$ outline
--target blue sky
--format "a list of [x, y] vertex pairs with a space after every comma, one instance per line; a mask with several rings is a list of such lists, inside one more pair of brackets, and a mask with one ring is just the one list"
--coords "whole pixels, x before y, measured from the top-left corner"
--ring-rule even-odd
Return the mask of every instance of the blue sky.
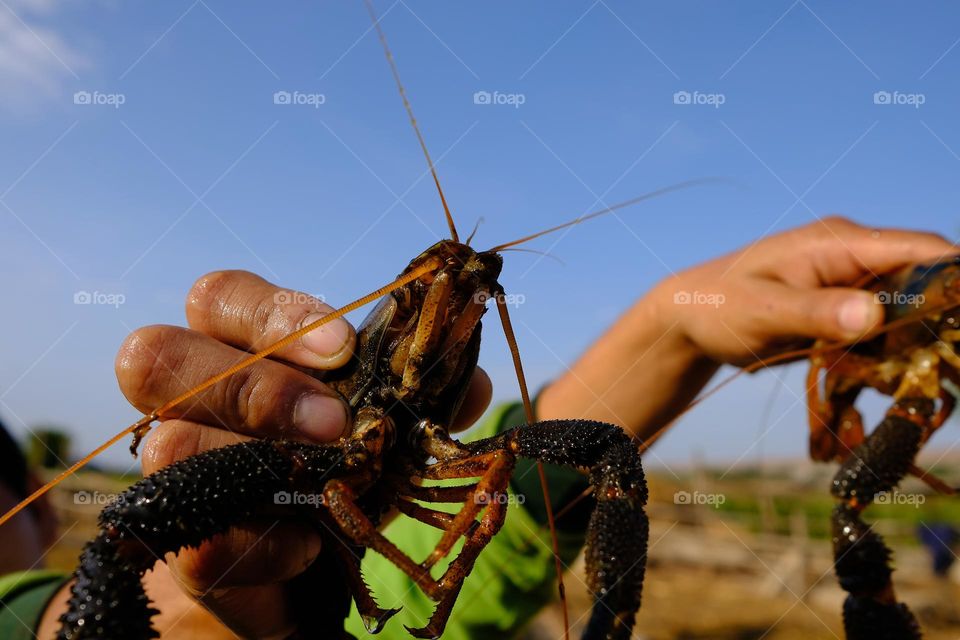
[[[491, 2], [469, 7], [460, 3], [378, 0], [378, 9], [455, 216], [464, 231], [484, 217], [475, 243], [482, 248], [524, 235], [610, 203], [693, 177], [724, 176], [734, 182], [678, 192], [532, 245], [562, 258], [564, 265], [523, 253], [507, 253], [503, 285], [526, 300], [513, 314], [531, 383], [537, 387], [554, 376], [658, 279], [767, 235], [838, 211], [870, 225], [924, 228], [956, 238], [960, 136], [957, 124], [960, 11], [953, 3], [703, 2]], [[195, 277], [217, 268], [250, 269], [274, 281], [342, 304], [390, 280], [411, 257], [446, 234], [441, 209], [365, 12], [360, 1], [267, 3], [206, 0], [150, 3], [3, 0], [0, 4], [0, 284], [6, 303], [0, 321], [0, 416], [19, 434], [35, 424], [59, 424], [74, 431], [77, 454], [91, 448], [136, 418], [116, 388], [112, 359], [123, 337], [138, 325], [183, 322], [183, 297]], [[742, 379], [692, 413], [655, 450], [662, 462], [686, 461], [696, 452], [716, 462], [802, 455], [807, 444], [801, 395], [803, 366]], [[494, 376], [497, 398], [512, 398], [516, 388], [498, 326], [489, 321], [481, 362]], [[73, 304], [79, 291], [110, 295], [124, 304]], [[475, 104], [475, 92], [488, 92], [507, 104]], [[125, 465], [125, 447], [117, 446], [104, 459]], [[952, 425], [937, 438], [944, 448], [958, 439]], [[274, 104], [278, 90], [304, 104]]]

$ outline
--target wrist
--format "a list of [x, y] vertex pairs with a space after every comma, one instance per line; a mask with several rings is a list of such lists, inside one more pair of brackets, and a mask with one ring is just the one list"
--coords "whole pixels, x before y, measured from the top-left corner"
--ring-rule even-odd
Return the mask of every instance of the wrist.
[[636, 303], [634, 309], [661, 337], [662, 344], [677, 360], [688, 360], [691, 365], [711, 363], [720, 366], [698, 344], [690, 330], [691, 323], [688, 316], [692, 305], [683, 303], [683, 296], [689, 294], [678, 275], [661, 280], [650, 292]]
[[699, 391], [719, 366], [704, 354], [687, 334], [668, 288], [658, 286], [637, 302], [563, 374], [541, 393], [538, 408], [539, 419], [580, 417], [620, 424], [629, 432], [644, 438], [674, 418]]

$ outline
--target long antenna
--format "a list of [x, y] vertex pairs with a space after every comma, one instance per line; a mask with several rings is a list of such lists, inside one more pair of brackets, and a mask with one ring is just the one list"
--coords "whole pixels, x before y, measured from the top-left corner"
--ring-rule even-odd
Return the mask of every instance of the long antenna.
[[[560, 600], [563, 617], [564, 633], [563, 640], [569, 640], [569, 617], [559, 549], [559, 544], [555, 521], [548, 483], [543, 462], [538, 460], [537, 469], [543, 494], [548, 524], [550, 531]], [[526, 381], [519, 352], [519, 348], [503, 294], [496, 296], [497, 308], [507, 343], [512, 357], [513, 363], [519, 386], [526, 419], [529, 425], [537, 421], [535, 416]]]
[[447, 222], [451, 235], [451, 239], [455, 242], [459, 242], [459, 238], [454, 221], [442, 190], [435, 167], [428, 150], [400, 78], [396, 63], [389, 47], [379, 19], [376, 15], [371, 0], [363, 0], [377, 33], [405, 108], [427, 162], [443, 206]]
[[720, 178], [703, 178], [684, 181], [655, 190], [639, 196], [587, 214], [582, 215], [573, 220], [521, 238], [516, 240], [498, 245], [488, 250], [490, 252], [495, 252], [518, 245], [548, 234], [583, 222], [590, 219], [611, 213], [617, 210], [672, 192], [682, 190], [689, 187], [724, 181]]
[[136, 444], [149, 428], [150, 424], [177, 405], [295, 341], [307, 333], [381, 297], [398, 288], [439, 267], [439, 261], [435, 258], [431, 258], [418, 267], [387, 285], [376, 290], [287, 335], [261, 351], [251, 355], [224, 371], [185, 392], [144, 416], [59, 474], [52, 480], [38, 489], [0, 517], [0, 527], [14, 516], [111, 446], [129, 434], [135, 434], [134, 446], [130, 448], [135, 451]]

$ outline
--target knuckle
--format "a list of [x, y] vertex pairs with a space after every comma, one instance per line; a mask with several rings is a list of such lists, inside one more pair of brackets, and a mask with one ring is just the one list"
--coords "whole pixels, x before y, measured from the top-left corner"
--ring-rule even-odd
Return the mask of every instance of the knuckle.
[[249, 440], [249, 438], [235, 432], [210, 428], [184, 419], [171, 419], [165, 421], [154, 430], [145, 444], [142, 453], [142, 466], [145, 476], [153, 473], [164, 467], [205, 452]]
[[220, 405], [234, 415], [222, 416], [227, 423], [242, 424], [253, 430], [268, 428], [279, 431], [285, 431], [292, 427], [293, 406], [297, 397], [303, 392], [302, 387], [291, 380], [280, 380], [280, 376], [271, 376], [261, 367], [255, 366], [234, 375], [224, 391], [225, 395]]
[[224, 284], [229, 280], [233, 272], [228, 270], [218, 270], [206, 274], [198, 278], [193, 284], [188, 292], [187, 301], [188, 306], [194, 306], [204, 308], [208, 308], [218, 292], [222, 289]]
[[262, 384], [262, 377], [254, 375], [249, 369], [236, 374], [225, 391], [227, 396], [220, 406], [233, 408], [236, 413], [234, 417], [237, 423], [253, 426], [262, 414], [262, 409], [255, 404], [261, 394], [256, 391]]
[[174, 327], [162, 325], [151, 325], [136, 330], [125, 339], [118, 352], [115, 363], [115, 369], [122, 393], [133, 403], [151, 398], [161, 378], [165, 377], [166, 367], [162, 364], [171, 351], [171, 341], [176, 331]]
[[823, 218], [824, 224], [840, 226], [844, 225], [853, 224], [850, 219], [840, 214], [834, 213], [830, 214]]
[[191, 287], [188, 293], [186, 303], [187, 316], [191, 323], [200, 326], [208, 325], [210, 316], [214, 313], [220, 312], [233, 292], [239, 286], [241, 281], [251, 275], [247, 272], [239, 270], [217, 270], [204, 275], [197, 279]]
[[284, 334], [292, 330], [292, 319], [288, 315], [290, 306], [298, 306], [289, 304], [290, 299], [297, 299], [298, 295], [272, 285], [264, 287], [252, 290], [245, 296], [235, 295], [231, 305], [236, 305], [231, 310], [231, 316], [238, 319], [243, 327], [242, 331], [252, 338], [257, 337], [262, 339], [266, 335], [268, 340], [276, 333]]
[[826, 231], [834, 231], [858, 229], [863, 228], [862, 226], [845, 216], [838, 214], [832, 214], [822, 218], [822, 228]]
[[146, 442], [142, 454], [142, 466], [145, 476], [171, 464], [201, 452], [200, 443], [202, 431], [178, 420], [170, 420], [160, 425]]
[[277, 332], [282, 334], [288, 332], [290, 323], [287, 317], [283, 306], [276, 303], [270, 299], [261, 301], [253, 310], [252, 315], [253, 326], [257, 328], [258, 333], [264, 334]]

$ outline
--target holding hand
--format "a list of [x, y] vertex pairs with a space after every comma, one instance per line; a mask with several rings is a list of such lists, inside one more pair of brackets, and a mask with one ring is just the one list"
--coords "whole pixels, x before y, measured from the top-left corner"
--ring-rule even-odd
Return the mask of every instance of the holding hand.
[[[872, 229], [836, 216], [760, 240], [742, 249], [667, 278], [625, 313], [568, 371], [543, 392], [537, 409], [542, 419], [580, 417], [617, 423], [641, 438], [647, 438], [683, 410], [723, 363], [743, 366], [815, 339], [852, 340], [876, 328], [883, 321], [883, 310], [872, 294], [854, 287], [867, 276], [888, 272], [910, 263], [936, 261], [958, 251], [956, 247], [937, 235], [904, 230]], [[710, 304], [695, 304], [694, 292]]]
[[[958, 249], [936, 234], [865, 227], [841, 217], [833, 217], [760, 240], [736, 252], [705, 263], [662, 282], [653, 293], [666, 321], [675, 321], [684, 335], [702, 354], [719, 363], [745, 365], [807, 339], [852, 340], [871, 331], [883, 321], [883, 309], [871, 293], [851, 287], [868, 276], [883, 274], [909, 263], [939, 260]], [[670, 304], [676, 291], [684, 289], [720, 293], [725, 301], [714, 309]]]
[[[354, 329], [341, 318], [306, 334], [300, 341], [247, 368], [174, 409], [146, 442], [141, 460], [144, 475], [204, 451], [255, 438], [283, 438], [319, 444], [333, 443], [350, 432], [351, 414], [344, 400], [310, 373], [342, 367], [352, 356], [356, 338]], [[148, 594], [162, 612], [152, 621], [163, 637], [189, 634], [207, 638], [234, 637], [283, 638], [293, 630], [290, 581], [304, 571], [320, 553], [321, 538], [314, 525], [295, 521], [266, 518], [233, 528], [194, 549], [184, 549], [167, 564], [160, 562], [143, 579]], [[115, 362], [121, 391], [138, 410], [147, 413], [183, 391], [230, 367], [250, 352], [261, 349], [334, 310], [308, 295], [280, 288], [249, 272], [223, 271], [201, 277], [188, 294], [186, 312], [189, 327], [151, 326], [134, 331], [123, 344]], [[477, 419], [490, 401], [491, 389], [488, 377], [477, 369], [455, 426], [463, 429]], [[64, 589], [47, 610], [40, 637], [52, 637], [68, 593]]]

